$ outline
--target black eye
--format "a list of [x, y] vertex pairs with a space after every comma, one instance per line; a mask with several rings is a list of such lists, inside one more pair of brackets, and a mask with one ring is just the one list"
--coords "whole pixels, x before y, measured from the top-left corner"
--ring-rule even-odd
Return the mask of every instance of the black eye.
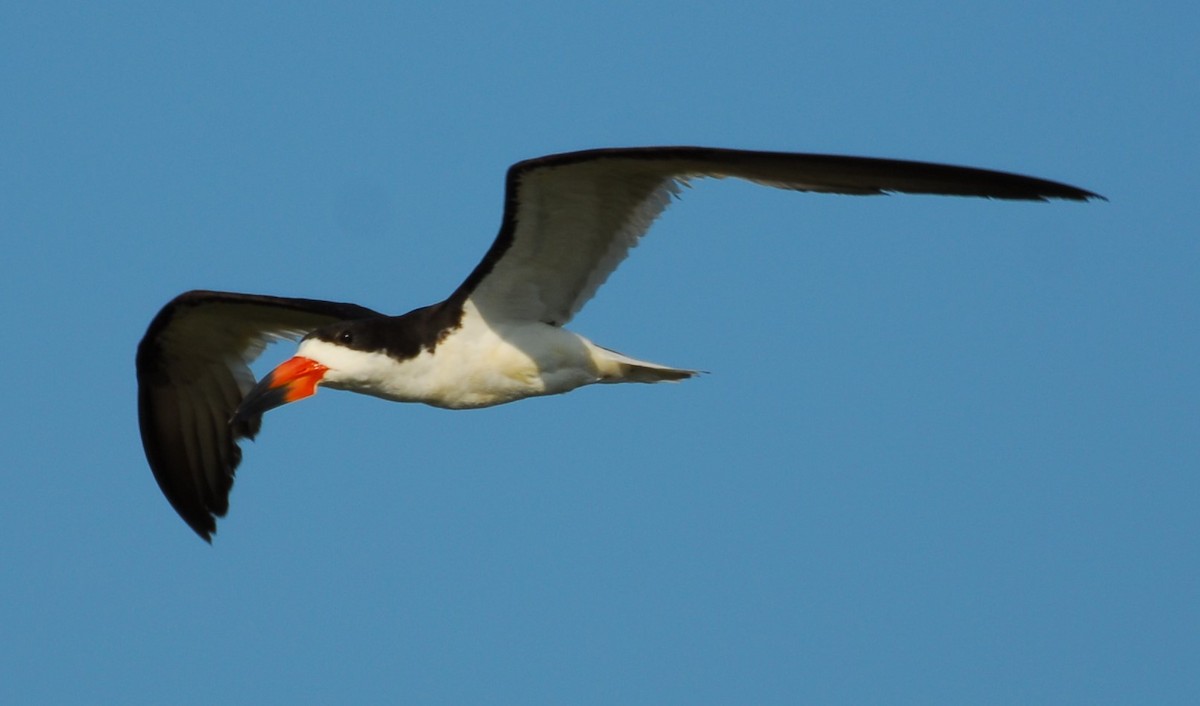
[[337, 342], [348, 345], [352, 343], [354, 339], [353, 333], [349, 330], [343, 330], [338, 334], [337, 338]]

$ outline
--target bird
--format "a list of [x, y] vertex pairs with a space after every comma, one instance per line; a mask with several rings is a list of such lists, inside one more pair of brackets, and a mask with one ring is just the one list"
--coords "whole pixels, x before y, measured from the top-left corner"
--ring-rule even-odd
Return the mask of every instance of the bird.
[[[482, 259], [447, 299], [393, 317], [356, 304], [255, 294], [200, 290], [186, 291], [165, 304], [152, 319], [136, 351], [139, 428], [145, 456], [162, 493], [186, 524], [210, 544], [219, 518], [226, 515], [235, 474], [241, 460], [240, 439], [255, 439], [266, 411], [313, 395], [319, 386], [452, 409], [489, 407], [535, 396], [561, 394], [589, 384], [680, 382], [698, 372], [633, 358], [594, 343], [564, 327], [592, 297], [669, 204], [695, 179], [734, 178], [792, 191], [855, 195], [900, 193], [965, 196], [1034, 201], [1103, 199], [1098, 194], [1062, 183], [1000, 171], [894, 159], [701, 147], [604, 148], [553, 154], [517, 162], [507, 169], [500, 231]], [[298, 339], [296, 353], [257, 382], [249, 366], [272, 342]]]

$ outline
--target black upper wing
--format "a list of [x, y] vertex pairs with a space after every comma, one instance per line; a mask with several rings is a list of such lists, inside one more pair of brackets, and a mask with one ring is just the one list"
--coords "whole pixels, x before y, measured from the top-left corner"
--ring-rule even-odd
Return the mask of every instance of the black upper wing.
[[[337, 321], [382, 316], [376, 312], [354, 304], [210, 291], [191, 291], [174, 298], [156, 314], [138, 348], [136, 359], [140, 431], [147, 460], [163, 493], [186, 523], [208, 542], [215, 531], [215, 517], [223, 516], [228, 508], [228, 497], [241, 453], [229, 422], [244, 395], [255, 383], [249, 364], [274, 340], [299, 338], [316, 327]], [[242, 433], [252, 437], [258, 427], [257, 422]]]

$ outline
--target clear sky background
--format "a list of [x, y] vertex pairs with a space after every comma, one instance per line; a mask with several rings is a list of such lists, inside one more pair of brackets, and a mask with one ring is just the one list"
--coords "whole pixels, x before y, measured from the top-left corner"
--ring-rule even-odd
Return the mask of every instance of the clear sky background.
[[[0, 6], [0, 276], [6, 385], [0, 434], [0, 703], [1012, 704], [1195, 703], [1200, 699], [1200, 233], [1195, 222], [1200, 141], [1200, 12], [1194, 2], [591, 3], [535, 2], [417, 8], [405, 3], [5, 3]], [[157, 309], [182, 290], [202, 288], [334, 299], [397, 313], [444, 298], [478, 260], [496, 233], [504, 169], [516, 160], [575, 148], [688, 144], [925, 159], [1030, 173], [1098, 191], [1110, 202], [1034, 204], [926, 197], [834, 198], [711, 181], [688, 191], [571, 326], [599, 343], [652, 361], [712, 371], [682, 385], [599, 387], [472, 413], [399, 405], [334, 391], [269, 414], [237, 477], [230, 514], [209, 547], [178, 519], [156, 487], [141, 451], [135, 413], [134, 348]], [[291, 354], [282, 346], [268, 350], [259, 372]]]

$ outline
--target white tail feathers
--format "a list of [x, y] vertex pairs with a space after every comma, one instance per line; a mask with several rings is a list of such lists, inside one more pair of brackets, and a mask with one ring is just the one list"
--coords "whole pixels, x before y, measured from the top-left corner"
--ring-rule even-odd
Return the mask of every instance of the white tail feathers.
[[701, 371], [675, 368], [631, 358], [615, 351], [592, 344], [593, 348], [593, 358], [601, 374], [600, 382], [609, 383], [631, 382], [642, 383], [675, 382], [699, 375]]

